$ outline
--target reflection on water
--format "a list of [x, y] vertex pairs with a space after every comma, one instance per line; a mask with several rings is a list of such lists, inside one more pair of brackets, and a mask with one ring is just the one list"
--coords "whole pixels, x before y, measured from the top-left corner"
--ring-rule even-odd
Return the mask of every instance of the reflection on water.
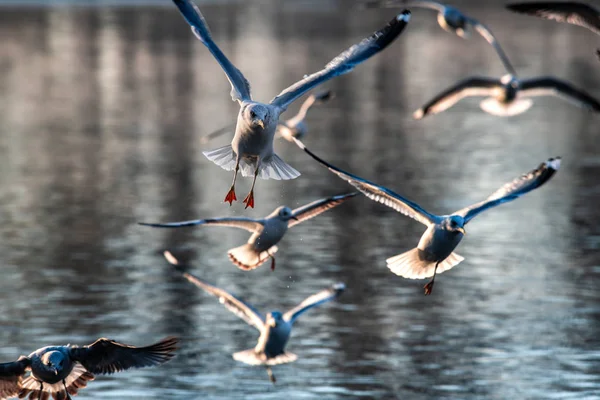
[[[598, 119], [557, 99], [540, 99], [528, 113], [506, 120], [480, 113], [476, 102], [468, 100], [445, 113], [417, 122], [409, 115], [437, 91], [470, 74], [502, 75], [501, 65], [481, 39], [464, 41], [441, 31], [428, 11], [416, 12], [404, 36], [384, 53], [328, 85], [338, 97], [309, 116], [312, 130], [306, 140], [314, 151], [336, 164], [394, 188], [434, 212], [446, 213], [483, 198], [503, 183], [553, 155], [564, 156], [563, 168], [550, 184], [523, 199], [478, 217], [457, 252], [467, 258], [459, 267], [440, 276], [433, 297], [422, 296], [422, 281], [404, 280], [389, 273], [383, 260], [415, 246], [423, 226], [361, 197], [292, 230], [281, 244], [275, 273], [264, 267], [247, 274], [229, 264], [225, 251], [243, 241], [247, 234], [222, 228], [158, 231], [135, 225], [135, 221], [161, 221], [236, 214], [262, 216], [281, 204], [297, 206], [327, 195], [349, 191], [348, 186], [286, 142], [276, 144], [280, 155], [304, 174], [291, 182], [258, 181], [256, 211], [221, 204], [231, 176], [205, 160], [198, 137], [235, 120], [237, 105], [229, 100], [229, 84], [206, 49], [194, 39], [175, 8], [5, 8], [0, 14], [0, 171], [0, 247], [1, 253], [0, 360], [7, 361], [44, 344], [87, 343], [102, 335], [141, 345], [172, 333], [184, 338], [179, 357], [163, 367], [100, 378], [81, 393], [80, 398], [227, 398], [398, 398], [425, 399], [592, 398], [600, 395], [600, 263], [599, 162]], [[269, 8], [206, 6], [204, 10], [218, 41], [253, 84], [255, 98], [267, 100], [308, 72], [317, 70], [341, 50], [380, 26], [393, 13], [389, 10], [361, 12], [345, 8], [291, 11], [288, 5], [269, 0]], [[159, 254], [167, 247], [194, 265], [196, 274], [249, 300], [262, 310], [285, 309], [338, 279], [349, 287], [341, 300], [312, 311], [299, 320], [289, 347], [300, 360], [277, 368], [278, 386], [271, 387], [264, 372], [235, 362], [229, 354], [255, 345], [256, 332], [173, 272]], [[522, 76], [553, 73], [593, 92], [600, 93], [598, 66], [593, 57], [594, 39], [585, 30], [514, 16], [497, 8], [463, 5], [494, 28]], [[244, 192], [251, 181], [243, 179], [239, 189]]]

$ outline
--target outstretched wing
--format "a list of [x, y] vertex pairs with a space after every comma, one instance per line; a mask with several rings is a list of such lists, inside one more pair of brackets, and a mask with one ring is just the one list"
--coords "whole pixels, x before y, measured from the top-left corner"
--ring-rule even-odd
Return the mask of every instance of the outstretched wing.
[[493, 46], [505, 68], [509, 74], [516, 77], [517, 75], [515, 70], [499, 43], [489, 28], [483, 24], [472, 18], [468, 18], [469, 22], [474, 28], [487, 42]]
[[277, 96], [271, 100], [271, 104], [279, 107], [284, 110], [294, 101], [308, 91], [320, 84], [334, 77], [345, 74], [353, 70], [355, 66], [368, 59], [382, 50], [390, 44], [403, 30], [407, 24], [410, 18], [410, 12], [406, 10], [399, 14], [386, 26], [358, 44], [354, 45], [339, 55], [326, 65], [324, 69], [308, 76], [289, 87], [283, 91]]
[[521, 84], [521, 91], [524, 96], [541, 96], [552, 95], [560, 97], [578, 106], [591, 111], [600, 112], [600, 102], [585, 92], [576, 88], [564, 81], [551, 77], [542, 77], [523, 80]]
[[99, 339], [91, 345], [81, 347], [75, 346], [70, 347], [69, 351], [71, 359], [80, 363], [90, 372], [94, 374], [110, 374], [132, 368], [139, 368], [159, 365], [168, 361], [174, 356], [178, 339], [173, 337], [167, 337], [159, 342], [149, 346], [141, 347], [137, 347], [124, 344], [108, 339], [104, 338]]
[[176, 5], [185, 19], [190, 25], [193, 33], [210, 51], [220, 65], [227, 76], [232, 86], [231, 95], [233, 100], [240, 102], [252, 99], [251, 94], [250, 84], [241, 72], [230, 61], [222, 52], [213, 40], [208, 26], [203, 16], [197, 6], [190, 0], [172, 0]]
[[311, 308], [336, 298], [344, 292], [345, 288], [345, 283], [336, 283], [329, 288], [321, 291], [307, 298], [295, 307], [288, 311], [283, 316], [284, 320], [292, 323], [303, 313]]
[[293, 218], [289, 220], [288, 225], [289, 228], [314, 217], [326, 211], [339, 205], [357, 195], [357, 192], [347, 194], [334, 196], [318, 200], [293, 210], [292, 214]]
[[224, 305], [230, 311], [250, 325], [261, 331], [264, 327], [265, 319], [257, 310], [247, 303], [233, 295], [221, 289], [211, 285], [201, 280], [195, 276], [183, 270], [178, 261], [170, 252], [166, 251], [165, 250], [164, 255], [168, 262], [174, 266], [177, 270], [181, 272], [186, 279], [204, 291], [218, 298], [220, 303]]
[[457, 84], [447, 89], [436, 96], [422, 107], [413, 113], [413, 117], [418, 120], [428, 115], [439, 113], [449, 108], [465, 97], [481, 96], [486, 97], [495, 95], [498, 90], [501, 90], [501, 82], [497, 79], [482, 77], [472, 77], [461, 81]]
[[21, 385], [24, 375], [31, 364], [31, 360], [29, 358], [22, 356], [16, 362], [2, 363], [0, 365], [0, 400], [10, 399], [8, 398], [16, 397], [21, 389]]
[[465, 224], [482, 212], [488, 209], [513, 200], [541, 186], [549, 180], [555, 173], [559, 169], [561, 161], [561, 157], [556, 157], [548, 160], [539, 165], [536, 169], [504, 185], [485, 200], [455, 212], [454, 215], [459, 215], [463, 217]]
[[578, 2], [544, 2], [514, 3], [506, 5], [507, 9], [519, 13], [540, 17], [545, 19], [577, 25], [591, 30], [597, 34], [600, 34], [600, 12], [594, 8], [586, 4]]
[[235, 130], [235, 125], [231, 124], [210, 133], [200, 138], [200, 143], [202, 144], [206, 144], [216, 138], [220, 136], [229, 132], [229, 133], [233, 133]]
[[260, 221], [248, 218], [238, 217], [224, 217], [222, 218], [205, 219], [166, 223], [150, 223], [138, 222], [139, 225], [154, 227], [169, 228], [173, 228], [186, 227], [200, 225], [209, 225], [233, 227], [243, 229], [253, 233], [262, 231], [263, 227], [263, 223]]
[[383, 186], [380, 186], [367, 180], [344, 171], [338, 168], [317, 156], [313, 153], [299, 140], [294, 138], [296, 144], [314, 159], [326, 167], [341, 178], [355, 187], [369, 198], [385, 205], [428, 226], [439, 220], [439, 217], [429, 213], [417, 204], [404, 198]]
[[364, 3], [362, 7], [369, 8], [382, 8], [405, 7], [417, 7], [431, 9], [439, 12], [443, 12], [445, 7], [443, 4], [434, 1], [426, 0], [372, 0]]

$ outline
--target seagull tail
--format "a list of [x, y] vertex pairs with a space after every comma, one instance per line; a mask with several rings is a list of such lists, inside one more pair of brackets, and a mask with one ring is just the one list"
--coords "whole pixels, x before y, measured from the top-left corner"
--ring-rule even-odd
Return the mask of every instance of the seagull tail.
[[26, 398], [28, 395], [30, 400], [36, 400], [40, 399], [47, 400], [51, 398], [56, 399], [67, 399], [67, 393], [72, 396], [76, 396], [79, 390], [86, 387], [88, 381], [94, 380], [94, 375], [87, 371], [83, 365], [76, 363], [69, 375], [65, 378], [65, 382], [67, 390], [65, 392], [65, 387], [61, 381], [53, 384], [43, 383], [41, 391], [40, 388], [40, 382], [30, 375], [24, 379], [21, 385], [21, 390], [18, 396], [21, 399]]
[[[386, 260], [388, 268], [397, 275], [410, 279], [425, 279], [433, 276], [435, 268], [436, 262], [429, 261], [423, 258], [421, 249], [416, 248]], [[439, 274], [450, 269], [465, 259], [456, 253], [451, 253], [446, 259], [439, 263], [436, 274]]]
[[217, 165], [226, 170], [230, 171], [234, 170], [236, 161], [236, 155], [233, 150], [231, 145], [225, 145], [227, 146], [220, 147], [216, 149], [203, 152], [204, 156]]
[[256, 365], [254, 366], [263, 365], [270, 366], [287, 363], [294, 362], [298, 357], [294, 354], [289, 352], [285, 352], [277, 356], [269, 358], [263, 353], [257, 353], [254, 348], [243, 351], [237, 352], [233, 354], [233, 358], [238, 361], [251, 365]]
[[[292, 167], [275, 154], [274, 154], [267, 160], [262, 160], [259, 172], [259, 177], [263, 179], [285, 180], [289, 180], [297, 178], [301, 174], [297, 170]], [[253, 174], [253, 170], [250, 175], [251, 177]]]
[[528, 110], [532, 106], [533, 102], [531, 99], [521, 98], [507, 104], [500, 103], [499, 101], [494, 98], [488, 98], [481, 101], [480, 108], [484, 111], [488, 113], [496, 116], [507, 117], [514, 116], [522, 113]]
[[241, 269], [246, 270], [252, 270], [258, 267], [268, 260], [273, 255], [278, 251], [277, 246], [273, 246], [266, 251], [259, 252], [254, 249], [251, 244], [246, 244], [232, 249], [228, 251], [228, 255], [233, 264], [234, 264]]

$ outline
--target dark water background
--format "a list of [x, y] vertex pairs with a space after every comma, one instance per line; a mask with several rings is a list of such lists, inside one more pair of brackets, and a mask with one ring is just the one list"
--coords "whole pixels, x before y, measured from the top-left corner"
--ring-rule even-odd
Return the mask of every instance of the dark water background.
[[[291, 230], [281, 243], [274, 274], [266, 266], [246, 274], [229, 263], [225, 251], [246, 241], [246, 233], [224, 228], [157, 230], [137, 226], [135, 221], [165, 221], [228, 215], [264, 216], [281, 203], [294, 207], [351, 188], [285, 141], [276, 144], [279, 155], [304, 174], [293, 182], [258, 181], [255, 211], [221, 203], [232, 176], [204, 159], [199, 137], [235, 120], [238, 106], [230, 100], [228, 83], [209, 53], [192, 35], [176, 9], [165, 1], [162, 7], [0, 7], [0, 361], [9, 361], [47, 344], [90, 343], [101, 335], [140, 346], [172, 333], [183, 338], [178, 357], [163, 367], [98, 378], [78, 397], [134, 399], [315, 399], [376, 398], [427, 399], [600, 399], [600, 118], [553, 98], [539, 99], [529, 112], [506, 120], [484, 114], [471, 99], [424, 121], [412, 121], [411, 113], [441, 89], [471, 74], [502, 75], [502, 65], [478, 36], [467, 42], [439, 29], [432, 12], [414, 9], [411, 25], [394, 45], [350, 74], [327, 83], [338, 97], [310, 113], [307, 145], [329, 161], [399, 191], [433, 212], [447, 213], [484, 198], [496, 188], [550, 156], [563, 155], [563, 168], [547, 186], [513, 203], [483, 214], [472, 223], [458, 251], [466, 261], [439, 277], [432, 297], [422, 296], [423, 281], [406, 280], [389, 273], [384, 259], [415, 247], [424, 226], [361, 197]], [[389, 20], [394, 10], [358, 11], [347, 1], [261, 2], [202, 7], [218, 43], [251, 81], [255, 98], [265, 101]], [[583, 29], [517, 16], [504, 11], [497, 2], [457, 3], [493, 28], [521, 75], [553, 74], [600, 96], [600, 66], [593, 53], [599, 39]], [[310, 311], [297, 322], [288, 349], [300, 356], [296, 363], [275, 368], [279, 383], [272, 387], [263, 370], [235, 362], [229, 354], [255, 346], [256, 332], [179, 276], [161, 258], [162, 249], [170, 249], [192, 265], [195, 274], [241, 296], [262, 310], [285, 309], [335, 281], [344, 281], [349, 289], [338, 301]], [[251, 181], [243, 178], [237, 188], [242, 198]], [[208, 148], [227, 143], [225, 137]]]

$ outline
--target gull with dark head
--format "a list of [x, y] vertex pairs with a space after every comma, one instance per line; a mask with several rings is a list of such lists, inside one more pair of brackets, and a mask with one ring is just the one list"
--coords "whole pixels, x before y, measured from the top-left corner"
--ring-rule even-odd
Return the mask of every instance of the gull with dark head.
[[297, 318], [309, 309], [335, 299], [345, 291], [345, 285], [341, 283], [333, 284], [328, 288], [308, 297], [295, 307], [284, 313], [273, 311], [264, 316], [253, 307], [239, 298], [221, 289], [204, 282], [195, 276], [185, 271], [176, 258], [169, 252], [165, 250], [164, 255], [168, 262], [177, 268], [187, 280], [206, 292], [218, 298], [220, 303], [244, 321], [258, 330], [260, 334], [257, 345], [251, 349], [234, 353], [233, 358], [238, 361], [251, 365], [266, 367], [271, 382], [275, 383], [275, 378], [271, 370], [271, 366], [295, 361], [298, 357], [294, 354], [284, 350], [290, 337], [293, 325]]
[[355, 192], [347, 194], [330, 197], [318, 200], [293, 210], [285, 206], [280, 206], [269, 215], [262, 219], [254, 219], [242, 217], [230, 217], [206, 219], [167, 223], [139, 223], [140, 225], [164, 228], [176, 228], [200, 225], [209, 225], [233, 227], [247, 230], [252, 233], [247, 243], [243, 245], [229, 250], [228, 255], [233, 264], [244, 270], [251, 270], [257, 268], [270, 258], [271, 262], [271, 269], [275, 270], [275, 260], [274, 255], [278, 249], [276, 245], [284, 236], [288, 229], [339, 205], [358, 194]]
[[97, 340], [93, 344], [81, 347], [69, 345], [63, 346], [50, 346], [39, 349], [27, 356], [21, 356], [17, 361], [0, 364], [0, 400], [16, 397], [20, 399], [27, 397], [31, 400], [62, 400], [69, 399], [77, 394], [79, 390], [87, 386], [88, 381], [94, 380], [94, 374], [111, 374], [129, 369], [161, 365], [170, 360], [174, 355], [178, 340], [172, 336], [150, 346], [138, 347], [122, 344], [112, 340], [103, 338]]
[[237, 174], [241, 170], [242, 176], [253, 176], [252, 188], [244, 201], [246, 208], [254, 206], [253, 189], [257, 178], [284, 180], [293, 179], [301, 175], [273, 152], [273, 141], [280, 114], [285, 111], [290, 104], [315, 87], [332, 78], [352, 71], [354, 67], [378, 53], [396, 39], [406, 26], [410, 18], [410, 11], [404, 11], [393, 18], [387, 25], [359, 43], [352, 46], [332, 60], [322, 70], [307, 76], [286, 89], [271, 100], [269, 104], [258, 102], [252, 99], [249, 82], [222, 52], [213, 40], [207, 24], [198, 7], [190, 0], [173, 0], [188, 23], [196, 37], [209, 49], [226, 74], [232, 86], [231, 94], [234, 101], [238, 101], [240, 107], [234, 137], [231, 144], [211, 151], [203, 152], [207, 158], [223, 168], [234, 171], [233, 181], [224, 201], [231, 203], [236, 200], [235, 185]]
[[431, 294], [436, 275], [450, 269], [461, 262], [465, 258], [453, 252], [465, 234], [465, 225], [480, 213], [498, 205], [509, 202], [541, 186], [549, 180], [559, 168], [562, 160], [558, 157], [549, 159], [530, 172], [507, 183], [483, 201], [464, 208], [448, 215], [439, 215], [431, 214], [417, 204], [397, 194], [389, 189], [342, 170], [315, 155], [300, 141], [295, 139], [297, 145], [314, 159], [326, 167], [341, 178], [355, 187], [368, 197], [420, 222], [427, 227], [416, 248], [386, 260], [388, 268], [394, 273], [400, 276], [411, 279], [432, 278], [424, 287], [426, 296]]

